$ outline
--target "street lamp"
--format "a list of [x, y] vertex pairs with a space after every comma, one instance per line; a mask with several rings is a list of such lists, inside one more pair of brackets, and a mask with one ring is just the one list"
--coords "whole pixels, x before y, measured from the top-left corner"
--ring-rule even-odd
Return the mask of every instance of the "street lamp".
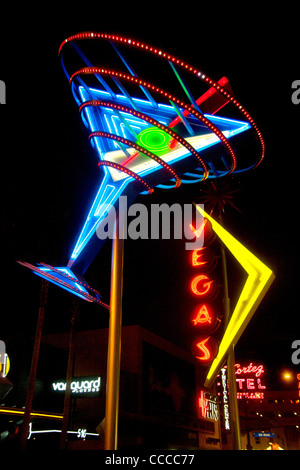
[[288, 382], [292, 380], [293, 379], [293, 375], [290, 372], [286, 371], [282, 373], [282, 376], [283, 380], [288, 381]]

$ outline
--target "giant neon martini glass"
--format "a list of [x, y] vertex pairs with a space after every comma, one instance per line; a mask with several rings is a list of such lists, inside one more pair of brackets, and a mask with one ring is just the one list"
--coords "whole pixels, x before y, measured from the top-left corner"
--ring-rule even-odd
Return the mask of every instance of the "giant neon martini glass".
[[[97, 36], [98, 33], [81, 33], [65, 40], [60, 47], [62, 66], [71, 86], [72, 93], [77, 104], [84, 124], [89, 132], [89, 139], [99, 158], [99, 181], [102, 176], [97, 193], [94, 197], [87, 217], [72, 250], [67, 266], [55, 267], [42, 263], [35, 265], [20, 261], [19, 263], [29, 268], [36, 274], [90, 302], [96, 302], [107, 308], [99, 293], [90, 287], [83, 277], [85, 272], [106, 240], [100, 240], [97, 235], [98, 230], [106, 221], [107, 214], [112, 207], [118, 208], [120, 195], [127, 195], [129, 205], [141, 193], [152, 193], [155, 187], [167, 189], [177, 187], [182, 183], [188, 184], [202, 181], [208, 178], [218, 178], [230, 173], [245, 171], [250, 168], [238, 169], [235, 152], [229, 141], [252, 128], [262, 138], [254, 122], [248, 113], [239, 105], [248, 121], [228, 118], [214, 114], [228, 102], [238, 103], [228, 90], [228, 80], [224, 77], [216, 83], [210, 80], [211, 88], [195, 100], [174, 64], [175, 60], [166, 54], [156, 50], [158, 54], [167, 58], [174, 73], [189, 100], [185, 102], [160, 87], [138, 77], [124, 55], [116, 46], [115, 42], [120, 41], [120, 37], [105, 35]], [[109, 41], [125, 67], [125, 72], [102, 67], [94, 67], [77, 44], [77, 40], [97, 38]], [[63, 59], [62, 49], [66, 44], [70, 44], [86, 65], [72, 74], [68, 72]], [[123, 38], [122, 43], [128, 46], [136, 46], [134, 41]], [[131, 88], [142, 90], [144, 97], [136, 96]], [[97, 80], [97, 86], [86, 81], [92, 77]]]

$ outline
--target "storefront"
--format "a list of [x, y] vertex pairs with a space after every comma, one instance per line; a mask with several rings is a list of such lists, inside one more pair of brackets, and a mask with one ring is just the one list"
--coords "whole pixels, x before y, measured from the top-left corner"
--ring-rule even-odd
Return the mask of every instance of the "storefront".
[[[121, 361], [119, 419], [119, 448], [137, 447], [146, 448], [165, 448], [220, 449], [219, 420], [219, 412], [216, 394], [203, 388], [203, 367], [199, 366], [191, 354], [162, 338], [139, 326], [125, 326], [122, 331], [122, 354]], [[75, 336], [74, 369], [71, 387], [71, 400], [68, 434], [69, 448], [103, 448], [107, 351], [107, 329], [77, 332]], [[65, 377], [62, 373], [62, 367], [57, 367], [57, 374], [53, 368], [48, 380], [44, 377], [42, 391], [43, 399], [36, 393], [35, 402], [51, 403], [56, 403], [57, 412], [63, 413], [63, 402], [66, 386]], [[55, 427], [39, 420], [34, 420], [31, 426], [30, 439], [58, 442], [58, 433], [61, 425], [58, 421]], [[68, 352], [69, 334], [46, 335], [43, 339], [42, 348], [58, 351], [58, 356], [64, 357], [63, 363], [65, 366]], [[42, 368], [47, 369], [50, 365], [43, 364]]]

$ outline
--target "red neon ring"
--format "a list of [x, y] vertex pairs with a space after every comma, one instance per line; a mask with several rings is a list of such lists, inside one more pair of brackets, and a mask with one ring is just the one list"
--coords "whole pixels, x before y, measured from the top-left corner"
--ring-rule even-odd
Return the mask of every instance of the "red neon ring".
[[105, 132], [101, 131], [95, 131], [89, 135], [89, 139], [96, 137], [103, 137], [118, 141], [134, 148], [145, 155], [154, 160], [162, 166], [169, 171], [176, 181], [174, 188], [181, 186], [181, 179], [169, 164], [156, 155], [150, 152], [143, 147], [128, 139], [126, 139], [120, 136]]
[[[220, 139], [227, 148], [230, 154], [232, 161], [231, 169], [229, 170], [228, 174], [232, 173], [236, 167], [236, 158], [235, 153], [227, 139], [219, 129], [206, 118], [203, 114], [198, 111], [193, 107], [185, 103], [169, 93], [153, 85], [148, 82], [133, 76], [125, 74], [119, 72], [97, 67], [84, 67], [73, 74], [70, 78], [69, 83], [71, 84], [73, 80], [76, 76], [88, 74], [100, 74], [107, 75], [123, 79], [143, 86], [162, 95], [171, 101], [173, 101], [181, 107], [182, 107], [192, 114], [197, 118], [207, 127], [212, 130], [216, 136]], [[197, 152], [197, 158], [202, 161]], [[202, 166], [206, 166], [202, 162]]]
[[265, 144], [261, 133], [258, 127], [249, 113], [233, 95], [212, 79], [209, 76], [198, 69], [192, 66], [159, 48], [155, 48], [142, 42], [134, 40], [118, 35], [93, 32], [86, 32], [73, 35], [64, 40], [60, 45], [58, 54], [60, 54], [63, 46], [67, 43], [74, 40], [91, 39], [101, 39], [120, 42], [128, 46], [139, 48], [154, 54], [163, 59], [174, 62], [177, 65], [194, 74], [198, 78], [209, 85], [213, 87], [222, 94], [244, 115], [255, 131], [260, 141], [262, 152], [261, 156], [258, 161], [253, 167], [254, 169], [260, 164], [264, 157], [265, 149]]
[[204, 173], [202, 181], [208, 177], [208, 170], [205, 164], [197, 151], [195, 150], [193, 146], [188, 143], [185, 139], [168, 127], [163, 125], [158, 121], [151, 117], [145, 114], [128, 107], [122, 105], [116, 104], [112, 102], [100, 100], [92, 100], [84, 102], [80, 107], [79, 110], [80, 113], [85, 106], [98, 106], [109, 107], [117, 110], [126, 112], [140, 118], [161, 129], [167, 133], [177, 141], [187, 148], [196, 158], [201, 165]]
[[98, 163], [98, 166], [108, 166], [116, 169], [127, 174], [132, 177], [145, 186], [148, 190], [149, 194], [153, 193], [154, 189], [144, 180], [137, 174], [123, 166], [114, 162], [106, 161], [103, 160]]

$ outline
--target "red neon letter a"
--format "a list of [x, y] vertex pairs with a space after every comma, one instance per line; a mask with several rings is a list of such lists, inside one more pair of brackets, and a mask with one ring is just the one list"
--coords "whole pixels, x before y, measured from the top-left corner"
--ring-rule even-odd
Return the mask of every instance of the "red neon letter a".
[[206, 305], [202, 305], [195, 319], [193, 319], [194, 325], [198, 324], [196, 323], [204, 324], [211, 323], [212, 321], [212, 317], [210, 316], [208, 311]]

